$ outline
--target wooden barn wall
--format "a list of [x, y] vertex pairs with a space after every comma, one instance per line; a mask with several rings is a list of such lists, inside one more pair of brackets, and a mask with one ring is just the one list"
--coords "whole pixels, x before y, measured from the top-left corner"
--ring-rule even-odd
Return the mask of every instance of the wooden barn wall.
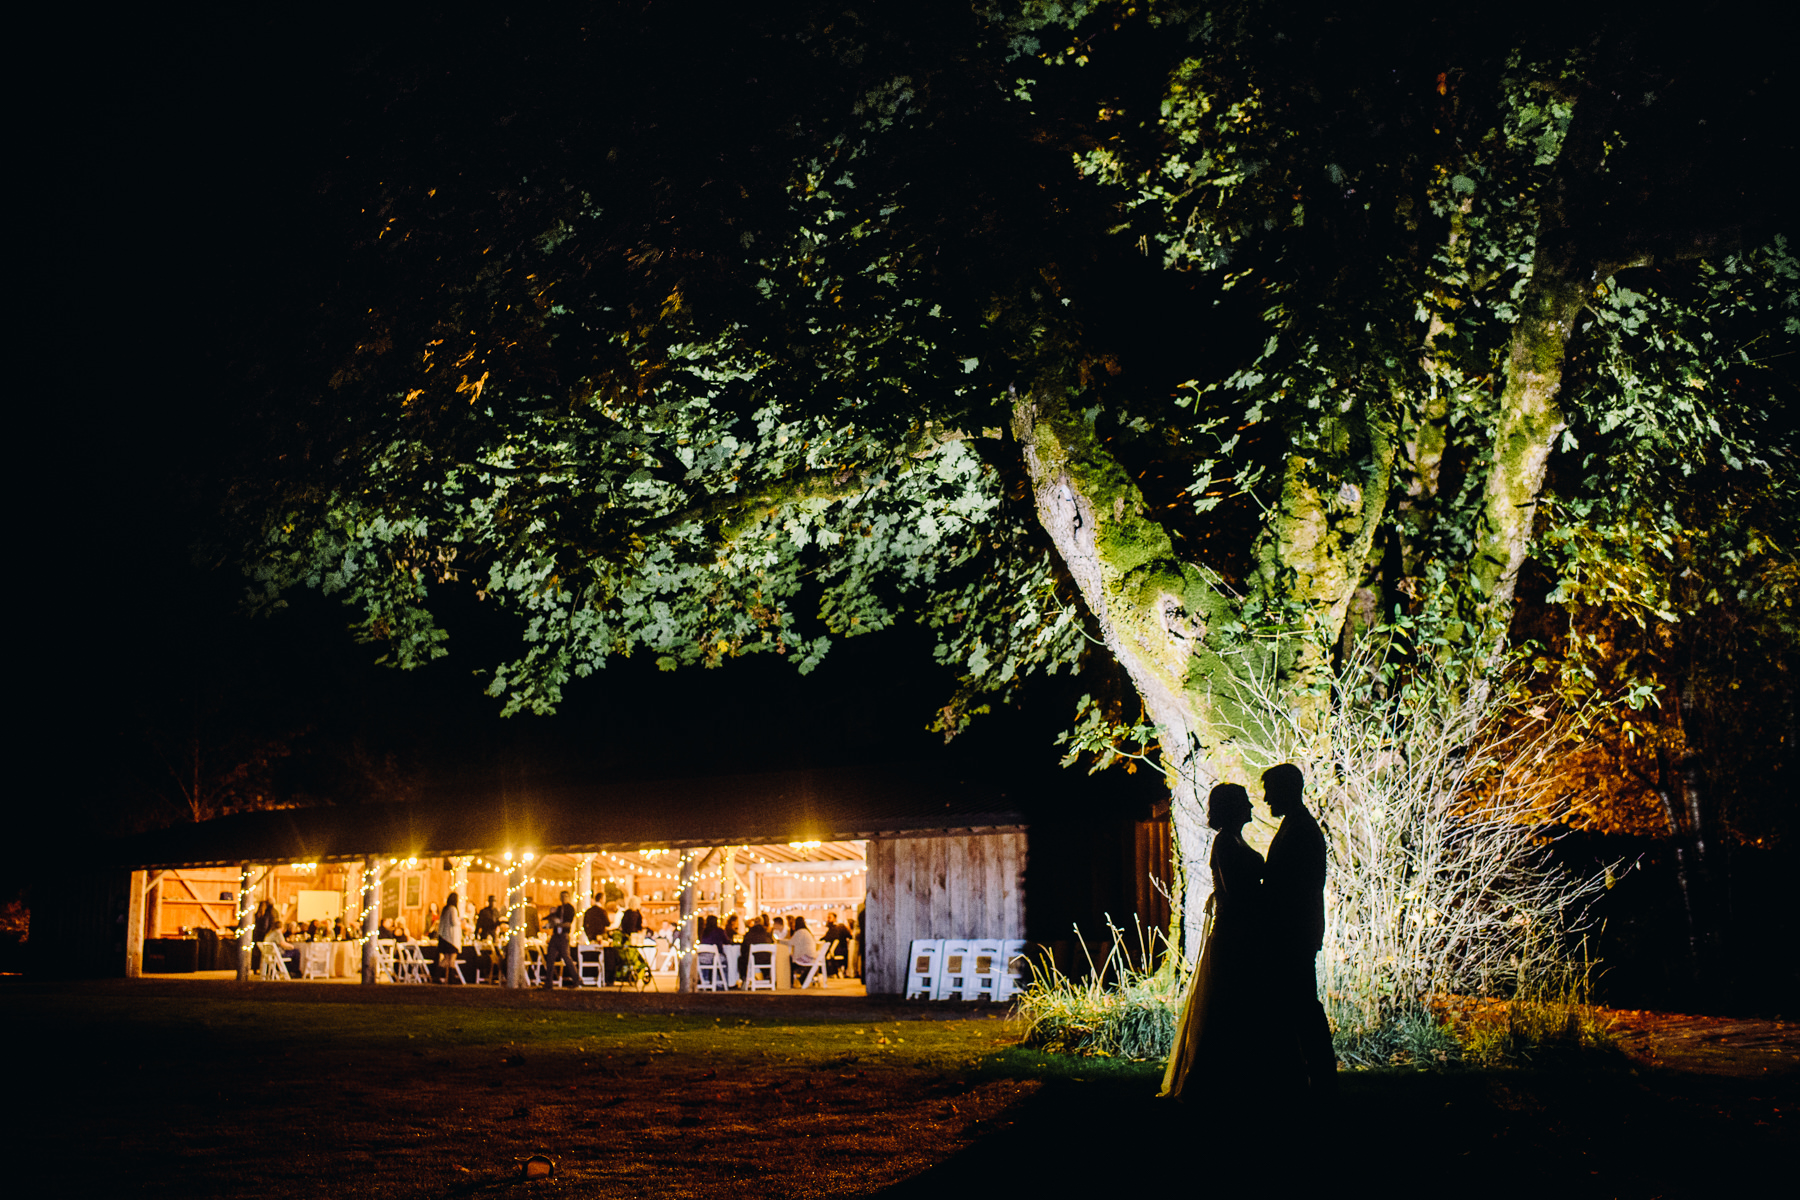
[[131, 872], [123, 869], [92, 868], [59, 871], [33, 881], [33, 897], [52, 897], [54, 902], [34, 902], [27, 963], [32, 974], [50, 977], [117, 977], [125, 975]]
[[1028, 847], [1024, 831], [973, 835], [869, 840], [864, 958], [865, 980], [869, 994], [899, 994], [904, 990], [906, 959], [912, 940], [936, 938], [1025, 938], [1024, 874]]

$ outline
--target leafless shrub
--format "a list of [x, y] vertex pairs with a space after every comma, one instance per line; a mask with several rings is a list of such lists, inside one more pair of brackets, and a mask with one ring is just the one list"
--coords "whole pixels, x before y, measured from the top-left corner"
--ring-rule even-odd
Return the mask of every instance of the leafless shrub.
[[1544, 713], [1517, 711], [1502, 688], [1466, 688], [1444, 670], [1413, 666], [1400, 680], [1381, 663], [1364, 658], [1349, 664], [1331, 684], [1329, 719], [1323, 722], [1253, 680], [1247, 691], [1260, 710], [1249, 762], [1295, 761], [1307, 775], [1309, 798], [1319, 814], [1329, 849], [1325, 937], [1319, 977], [1341, 1050], [1353, 1060], [1417, 1056], [1435, 999], [1454, 994], [1493, 996], [1542, 993], [1551, 981], [1568, 980], [1589, 902], [1604, 885], [1604, 874], [1578, 879], [1551, 862], [1545, 820], [1551, 762], [1568, 743], [1571, 722]]

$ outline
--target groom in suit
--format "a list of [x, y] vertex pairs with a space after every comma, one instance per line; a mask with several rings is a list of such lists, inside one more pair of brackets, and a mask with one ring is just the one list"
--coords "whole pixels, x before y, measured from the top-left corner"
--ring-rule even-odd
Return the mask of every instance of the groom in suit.
[[1324, 890], [1327, 861], [1324, 834], [1303, 801], [1304, 776], [1298, 767], [1285, 763], [1272, 767], [1262, 775], [1267, 806], [1282, 822], [1270, 846], [1265, 867], [1263, 895], [1267, 922], [1267, 953], [1269, 996], [1276, 1018], [1296, 1035], [1314, 1096], [1336, 1094], [1336, 1059], [1327, 1019], [1317, 992], [1315, 958], [1322, 946], [1324, 930]]

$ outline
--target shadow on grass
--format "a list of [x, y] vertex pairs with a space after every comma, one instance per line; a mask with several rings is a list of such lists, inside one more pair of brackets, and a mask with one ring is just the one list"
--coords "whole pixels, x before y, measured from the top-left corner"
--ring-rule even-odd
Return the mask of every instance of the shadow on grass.
[[1081, 1190], [1253, 1188], [1258, 1194], [1387, 1195], [1452, 1187], [1458, 1196], [1656, 1196], [1749, 1194], [1790, 1173], [1797, 1149], [1790, 1113], [1798, 1090], [1793, 1075], [1752, 1080], [1639, 1069], [1620, 1057], [1597, 1056], [1539, 1068], [1345, 1071], [1336, 1100], [1316, 1110], [1268, 1103], [1201, 1105], [1154, 1100], [1160, 1070], [1153, 1066], [1057, 1056], [1015, 1049], [984, 1062], [980, 1069], [1042, 1079], [1044, 1087], [1002, 1114], [967, 1148], [882, 1194], [899, 1197], [939, 1195], [969, 1179], [1003, 1179], [1009, 1193], [1059, 1195]]

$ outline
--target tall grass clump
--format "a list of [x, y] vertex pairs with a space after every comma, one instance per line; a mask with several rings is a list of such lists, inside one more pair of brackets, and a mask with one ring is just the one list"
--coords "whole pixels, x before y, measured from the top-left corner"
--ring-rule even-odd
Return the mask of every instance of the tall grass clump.
[[1442, 1005], [1448, 996], [1507, 997], [1567, 990], [1589, 904], [1605, 877], [1576, 878], [1550, 861], [1546, 823], [1554, 816], [1547, 791], [1553, 761], [1570, 739], [1571, 724], [1507, 698], [1502, 689], [1466, 686], [1445, 669], [1415, 665], [1402, 676], [1365, 657], [1347, 664], [1334, 680], [1324, 737], [1310, 730], [1304, 715], [1262, 693], [1264, 744], [1256, 758], [1299, 763], [1326, 836], [1329, 860], [1320, 983], [1341, 1059], [1353, 1064], [1446, 1061], [1461, 1053]]
[[1071, 980], [1046, 958], [1032, 964], [1033, 981], [1015, 1002], [1015, 1015], [1026, 1024], [1023, 1043], [1046, 1051], [1141, 1060], [1165, 1060], [1171, 1052], [1188, 972], [1175, 954], [1159, 953], [1161, 934], [1138, 927], [1138, 953], [1135, 957], [1124, 949], [1124, 938], [1108, 917], [1111, 944], [1103, 961], [1096, 967], [1083, 939], [1080, 944], [1090, 967], [1086, 979]]

